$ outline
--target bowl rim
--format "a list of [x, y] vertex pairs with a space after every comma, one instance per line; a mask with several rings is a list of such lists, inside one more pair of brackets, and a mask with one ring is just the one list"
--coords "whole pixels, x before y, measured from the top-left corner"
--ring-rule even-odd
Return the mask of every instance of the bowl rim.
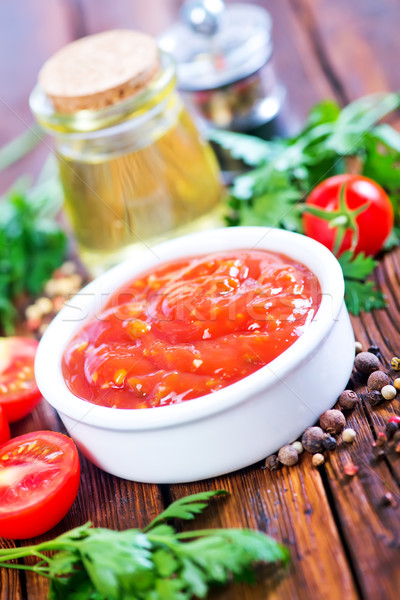
[[[311, 356], [326, 337], [337, 319], [344, 301], [344, 282], [341, 268], [335, 256], [325, 247], [318, 242], [303, 235], [275, 228], [242, 226], [197, 232], [167, 241], [152, 247], [146, 246], [136, 263], [130, 258], [114, 267], [95, 279], [69, 300], [49, 325], [39, 344], [35, 362], [35, 375], [39, 389], [48, 402], [61, 414], [79, 422], [99, 428], [117, 430], [144, 430], [170, 427], [206, 418], [247, 401], [255, 394], [263, 393], [283, 381], [289, 372], [297, 368]], [[313, 271], [320, 283], [322, 299], [318, 311], [304, 333], [288, 348], [271, 362], [244, 378], [215, 392], [177, 404], [151, 409], [123, 409], [100, 406], [75, 396], [67, 387], [61, 372], [61, 360], [65, 347], [86, 322], [101, 311], [111, 294], [128, 281], [151, 268], [170, 260], [226, 250], [248, 250], [264, 249], [283, 254], [303, 264]], [[77, 310], [84, 315], [83, 320], [77, 320]], [[207, 247], [207, 251], [198, 251], [199, 245]]]

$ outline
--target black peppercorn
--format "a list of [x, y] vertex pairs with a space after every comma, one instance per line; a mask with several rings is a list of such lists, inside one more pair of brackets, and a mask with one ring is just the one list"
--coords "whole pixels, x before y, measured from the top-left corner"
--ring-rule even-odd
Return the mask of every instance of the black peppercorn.
[[303, 446], [306, 451], [314, 454], [319, 452], [323, 449], [322, 445], [322, 441], [324, 438], [324, 431], [319, 427], [308, 427], [303, 434], [301, 441]]
[[322, 441], [322, 445], [325, 450], [332, 451], [336, 449], [337, 444], [337, 440], [332, 436], [328, 434], [324, 434], [326, 435]]
[[387, 434], [388, 439], [392, 439], [395, 433], [397, 432], [399, 428], [397, 423], [392, 422], [388, 422], [386, 425], [385, 430], [386, 436]]
[[368, 378], [367, 382], [367, 386], [369, 390], [381, 391], [384, 386], [393, 384], [391, 379], [385, 372], [378, 370], [371, 373]]
[[338, 434], [342, 432], [346, 424], [346, 420], [343, 414], [340, 410], [332, 409], [322, 414], [320, 418], [320, 427], [327, 432], [333, 434]]
[[376, 391], [370, 391], [362, 395], [363, 400], [367, 402], [372, 406], [376, 406], [383, 402], [384, 400], [380, 392]]
[[359, 401], [359, 399], [357, 393], [352, 390], [344, 390], [340, 395], [338, 398], [338, 403], [341, 409], [353, 410]]
[[373, 354], [377, 356], [380, 354], [380, 350], [378, 346], [376, 345], [372, 345], [368, 348], [368, 352]]
[[373, 372], [379, 370], [380, 366], [379, 360], [375, 354], [368, 352], [362, 352], [357, 354], [355, 358], [354, 365], [357, 371], [361, 374], [365, 375], [369, 375]]
[[269, 456], [265, 459], [265, 467], [269, 469], [270, 471], [274, 471], [278, 470], [281, 466], [281, 464], [278, 459], [277, 455], [274, 454]]

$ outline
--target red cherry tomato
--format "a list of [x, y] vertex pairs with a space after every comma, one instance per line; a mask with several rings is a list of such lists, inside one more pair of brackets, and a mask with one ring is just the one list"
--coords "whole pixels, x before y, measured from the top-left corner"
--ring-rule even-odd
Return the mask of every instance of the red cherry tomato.
[[10, 430], [9, 425], [4, 412], [0, 405], [0, 445], [6, 442], [10, 439]]
[[[306, 200], [303, 221], [304, 232], [308, 236], [322, 243], [338, 256], [353, 247], [355, 254], [362, 252], [367, 255], [374, 255], [381, 250], [393, 227], [394, 217], [392, 204], [386, 192], [374, 181], [362, 176], [347, 174], [343, 174], [328, 178], [314, 188]], [[341, 205], [341, 191], [344, 185], [343, 203]]]
[[65, 516], [75, 499], [79, 488], [80, 466], [76, 446], [70, 438], [60, 433], [48, 431], [38, 431], [19, 436], [0, 446], [0, 537], [15, 539], [23, 539], [43, 534], [52, 528]]
[[34, 361], [38, 344], [37, 340], [21, 337], [8, 337], [4, 338], [0, 338], [0, 405], [5, 413], [8, 422], [14, 422], [24, 417], [32, 411], [41, 399], [41, 395], [36, 383], [34, 376]]

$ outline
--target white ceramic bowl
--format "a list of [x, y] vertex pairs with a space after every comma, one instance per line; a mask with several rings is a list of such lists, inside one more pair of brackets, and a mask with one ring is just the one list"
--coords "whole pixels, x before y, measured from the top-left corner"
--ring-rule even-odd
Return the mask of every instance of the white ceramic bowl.
[[[155, 483], [173, 483], [194, 481], [230, 472], [255, 463], [298, 437], [306, 427], [315, 423], [321, 413], [332, 406], [350, 378], [354, 357], [354, 337], [344, 300], [344, 285], [341, 269], [336, 259], [325, 247], [307, 237], [281, 230], [253, 227], [240, 227], [201, 232], [172, 240], [153, 248], [144, 249], [140, 260], [123, 262], [88, 285], [64, 307], [49, 326], [40, 343], [36, 360], [35, 371], [38, 385], [43, 395], [58, 412], [69, 433], [83, 453], [103, 470], [126, 479]], [[304, 334], [289, 348], [269, 364], [243, 379], [214, 393], [176, 405], [140, 410], [115, 409], [91, 404], [73, 395], [66, 386], [61, 371], [61, 361], [65, 347], [81, 327], [105, 306], [111, 294], [126, 282], [147, 269], [172, 259], [230, 249], [252, 249], [263, 249], [283, 253], [307, 266], [319, 278], [322, 294], [322, 301], [316, 316]]]

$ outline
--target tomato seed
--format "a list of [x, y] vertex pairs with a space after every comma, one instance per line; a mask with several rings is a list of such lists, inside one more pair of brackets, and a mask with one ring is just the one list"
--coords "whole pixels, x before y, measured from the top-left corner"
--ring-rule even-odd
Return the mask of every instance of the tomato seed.
[[118, 385], [122, 384], [127, 373], [128, 372], [124, 369], [119, 369], [114, 375], [114, 381], [116, 385]]
[[31, 389], [33, 385], [33, 383], [32, 381], [30, 382], [24, 381], [19, 383], [19, 388], [26, 390]]

